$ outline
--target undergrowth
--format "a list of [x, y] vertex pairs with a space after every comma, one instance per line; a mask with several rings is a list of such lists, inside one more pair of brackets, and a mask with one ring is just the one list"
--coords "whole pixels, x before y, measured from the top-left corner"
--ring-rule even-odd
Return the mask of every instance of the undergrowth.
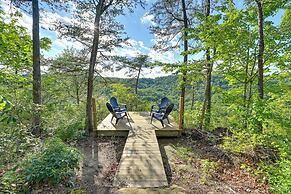
[[58, 138], [53, 138], [47, 140], [44, 144], [41, 149], [31, 154], [27, 154], [25, 158], [17, 163], [15, 166], [4, 173], [0, 180], [1, 191], [4, 192], [21, 193], [29, 191], [33, 186], [41, 183], [45, 183], [54, 185], [63, 182], [67, 182], [71, 176], [73, 176], [75, 168], [78, 168], [81, 157], [80, 152], [76, 149], [69, 146], [62, 142], [62, 140]]

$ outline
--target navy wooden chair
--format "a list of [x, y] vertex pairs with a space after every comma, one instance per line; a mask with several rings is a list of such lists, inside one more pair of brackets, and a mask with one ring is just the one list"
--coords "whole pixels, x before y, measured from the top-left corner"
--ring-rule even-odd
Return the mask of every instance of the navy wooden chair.
[[116, 123], [114, 124], [117, 124], [119, 120], [125, 117], [127, 118], [128, 122], [130, 122], [128, 116], [127, 112], [123, 112], [115, 111], [111, 105], [111, 104], [107, 102], [106, 104], [107, 108], [112, 115], [111, 122], [112, 123], [114, 117], [116, 119]]
[[156, 105], [152, 105], [150, 113], [150, 115], [154, 112], [159, 113], [163, 113], [165, 112], [167, 107], [170, 103], [170, 101], [167, 97], [163, 97], [161, 100], [161, 103]]
[[121, 107], [118, 103], [116, 98], [115, 97], [111, 97], [110, 99], [110, 103], [114, 111], [123, 112], [127, 112], [128, 111], [127, 106], [126, 104], [121, 105], [125, 107], [123, 108], [121, 108]]
[[166, 119], [170, 125], [170, 123], [168, 117], [172, 110], [173, 110], [174, 104], [169, 104], [171, 105], [167, 106], [165, 112], [153, 112], [151, 115], [151, 124], [153, 119], [154, 118], [160, 121], [163, 127], [164, 127], [164, 122], [162, 121]]

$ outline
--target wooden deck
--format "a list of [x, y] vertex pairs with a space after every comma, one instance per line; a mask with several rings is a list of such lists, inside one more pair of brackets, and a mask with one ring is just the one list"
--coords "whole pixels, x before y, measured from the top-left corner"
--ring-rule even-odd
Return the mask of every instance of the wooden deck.
[[[117, 125], [115, 125], [115, 120], [113, 120], [113, 123], [110, 122], [111, 118], [111, 114], [108, 115], [97, 127], [97, 135], [100, 136], [120, 136], [127, 137], [130, 130], [132, 130], [134, 124], [138, 124], [139, 129], [140, 128], [150, 128], [154, 130], [156, 134], [157, 137], [173, 137], [180, 136], [182, 131], [178, 129], [178, 125], [174, 121], [172, 117], [171, 116], [169, 117], [170, 123], [169, 125], [166, 120], [165, 123], [165, 127], [162, 127], [161, 123], [158, 121], [154, 119], [152, 124], [150, 123], [150, 119], [151, 119], [148, 112], [129, 112], [129, 116], [130, 122], [129, 124], [126, 118], [125, 118], [119, 121]], [[136, 123], [141, 120], [146, 121], [144, 122]]]
[[109, 115], [101, 122], [97, 128], [98, 135], [102, 135], [109, 136], [114, 135], [127, 136], [126, 142], [118, 168], [112, 185], [122, 187], [161, 187], [168, 186], [167, 178], [165, 172], [163, 163], [157, 139], [157, 136], [176, 136], [180, 135], [180, 130], [178, 130], [177, 124], [173, 122], [173, 119], [169, 119], [171, 124], [166, 124], [164, 129], [159, 121], [154, 120], [153, 124], [150, 124], [150, 118], [149, 113], [141, 112], [130, 112], [130, 123], [128, 123], [126, 119], [121, 120], [117, 125], [113, 125], [110, 121], [112, 115]]

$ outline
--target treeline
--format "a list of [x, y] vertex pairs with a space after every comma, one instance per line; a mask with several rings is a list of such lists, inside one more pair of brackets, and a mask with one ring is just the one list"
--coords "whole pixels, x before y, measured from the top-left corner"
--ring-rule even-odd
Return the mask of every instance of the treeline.
[[[76, 41], [84, 45], [84, 50], [67, 49], [53, 59], [47, 60], [34, 49], [50, 49], [51, 41], [46, 38], [39, 40], [36, 35], [33, 42], [27, 29], [17, 23], [21, 13], [7, 14], [0, 10], [1, 23], [0, 28], [0, 91], [1, 95], [0, 104], [1, 127], [0, 136], [0, 163], [1, 185], [3, 192], [22, 192], [30, 186], [49, 182], [58, 183], [71, 175], [80, 158], [78, 152], [66, 143], [71, 143], [92, 133], [92, 96], [97, 100], [97, 119], [102, 120], [108, 113], [104, 105], [109, 96], [115, 96], [121, 101], [130, 105], [131, 110], [140, 111], [148, 110], [151, 104], [158, 102], [161, 97], [167, 96], [176, 104], [176, 111], [172, 114], [189, 134], [193, 128], [206, 132], [218, 127], [228, 128], [234, 135], [223, 139], [222, 149], [235, 155], [250, 155], [256, 152], [258, 147], [276, 151], [278, 158], [268, 161], [268, 157], [256, 159], [250, 167], [250, 171], [263, 177], [270, 185], [270, 192], [288, 193], [290, 189], [290, 129], [291, 125], [290, 88], [290, 61], [291, 17], [290, 6], [287, 0], [269, 1], [256, 0], [237, 5], [235, 1], [192, 1], [188, 0], [166, 1], [158, 0], [154, 2], [148, 14], [153, 15], [153, 25], [150, 29], [157, 39], [155, 49], [162, 51], [181, 51], [184, 60], [174, 63], [166, 63], [154, 62], [144, 55], [128, 58], [110, 55], [110, 51], [126, 42], [127, 38], [123, 36], [123, 26], [115, 20], [116, 16], [132, 11], [139, 5], [144, 5], [144, 1], [111, 1], [99, 0], [95, 5], [88, 1], [76, 1], [72, 10], [67, 2], [59, 5], [57, 1], [45, 1], [47, 8], [60, 9], [66, 4], [68, 13], [73, 15], [74, 22], [57, 21], [53, 27], [61, 37]], [[142, 69], [159, 66], [176, 75], [152, 79], [144, 79], [140, 77]], [[103, 78], [95, 64], [107, 70], [125, 68], [132, 79]], [[34, 5], [34, 14], [37, 9], [38, 0], [32, 2], [12, 1], [20, 6]], [[269, 19], [278, 14], [283, 15], [278, 24]], [[61, 168], [64, 161], [69, 161], [69, 168]], [[46, 72], [40, 73], [40, 64], [45, 66]], [[34, 16], [34, 28], [38, 23], [38, 17]], [[112, 66], [112, 61], [120, 66]], [[57, 152], [58, 160], [53, 159]], [[32, 29], [37, 35], [37, 28]]]
[[[138, 96], [143, 99], [148, 101], [155, 102], [159, 102], [162, 98], [166, 96], [172, 100], [175, 104], [177, 110], [179, 105], [179, 88], [178, 83], [179, 75], [169, 75], [171, 76], [166, 76], [154, 78], [140, 78], [138, 86]], [[203, 101], [204, 82], [200, 81], [195, 88], [197, 95], [192, 99], [193, 88], [189, 83], [186, 87], [187, 93], [186, 102], [192, 102], [192, 100], [196, 101]], [[118, 78], [108, 77], [107, 80], [109, 84], [120, 83], [125, 84], [127, 87], [134, 88], [136, 80], [133, 78]], [[214, 87], [221, 88], [223, 91], [229, 89], [227, 81], [223, 77], [218, 75], [214, 75], [212, 82]], [[103, 87], [99, 92], [104, 95], [110, 97], [112, 90], [110, 87]], [[102, 82], [102, 78], [98, 78], [96, 82]], [[188, 109], [190, 104], [187, 104]]]

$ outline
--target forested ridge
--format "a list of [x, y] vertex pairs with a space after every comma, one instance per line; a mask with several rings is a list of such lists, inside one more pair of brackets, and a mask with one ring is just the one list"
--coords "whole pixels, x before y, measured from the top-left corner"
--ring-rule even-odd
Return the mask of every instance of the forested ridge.
[[[178, 105], [179, 91], [177, 91], [178, 86], [177, 82], [179, 78], [177, 75], [172, 75], [170, 76], [166, 76], [154, 78], [141, 78], [138, 85], [139, 93], [140, 98], [150, 101], [155, 102], [159, 102], [159, 100], [165, 96], [166, 96], [176, 103]], [[135, 83], [135, 79], [131, 78], [114, 78], [108, 77], [108, 82], [112, 84], [117, 83], [122, 83], [128, 86], [133, 88]], [[213, 84], [214, 86], [223, 90], [227, 90], [228, 86], [227, 81], [220, 76], [214, 75], [213, 78]], [[203, 83], [202, 81], [199, 83], [197, 83], [197, 88], [195, 88], [197, 95], [194, 100], [201, 101], [203, 100]], [[187, 85], [187, 102], [190, 102], [192, 97], [191, 95], [192, 89], [190, 85]], [[104, 94], [110, 96], [111, 93], [110, 88], [104, 88]], [[272, 82], [276, 83], [276, 79]]]
[[[151, 106], [159, 103], [163, 97], [168, 97], [174, 105], [174, 110], [170, 114], [179, 125], [182, 135], [175, 138], [162, 138], [158, 140], [168, 181], [170, 187], [144, 192], [187, 193], [291, 193], [291, 149], [290, 145], [291, 133], [291, 76], [290, 67], [291, 19], [290, 2], [286, 0], [250, 0], [241, 2], [222, 0], [215, 1], [209, 0], [198, 1], [182, 0], [168, 1], [158, 0], [151, 2], [140, 0], [96, 0], [93, 4], [91, 0], [41, 1], [14, 1], [9, 2], [11, 10], [5, 12], [1, 1], [0, 8], [0, 193], [123, 193], [122, 189], [113, 187], [112, 184], [126, 139], [121, 137], [97, 137], [94, 127], [92, 112], [96, 108], [97, 125], [110, 113], [105, 105], [113, 95], [121, 103], [127, 105], [129, 111], [142, 112], [151, 110]], [[152, 49], [160, 53], [175, 52], [176, 61], [158, 61], [146, 53], [139, 53], [123, 56], [115, 55], [113, 51], [130, 45], [130, 41], [118, 17], [133, 12], [138, 8], [147, 8], [147, 14], [151, 19], [150, 31], [156, 38]], [[52, 50], [53, 41], [47, 37], [39, 37], [40, 18], [45, 17], [46, 12], [69, 15], [75, 20], [69, 22], [57, 17], [48, 30], [57, 32], [59, 37], [82, 45], [82, 48], [68, 47], [52, 58], [45, 55]], [[143, 78], [143, 71], [158, 68], [171, 75], [152, 78]], [[25, 12], [33, 21], [31, 32], [21, 24]], [[127, 78], [107, 77], [105, 72], [117, 72], [122, 70]]]

